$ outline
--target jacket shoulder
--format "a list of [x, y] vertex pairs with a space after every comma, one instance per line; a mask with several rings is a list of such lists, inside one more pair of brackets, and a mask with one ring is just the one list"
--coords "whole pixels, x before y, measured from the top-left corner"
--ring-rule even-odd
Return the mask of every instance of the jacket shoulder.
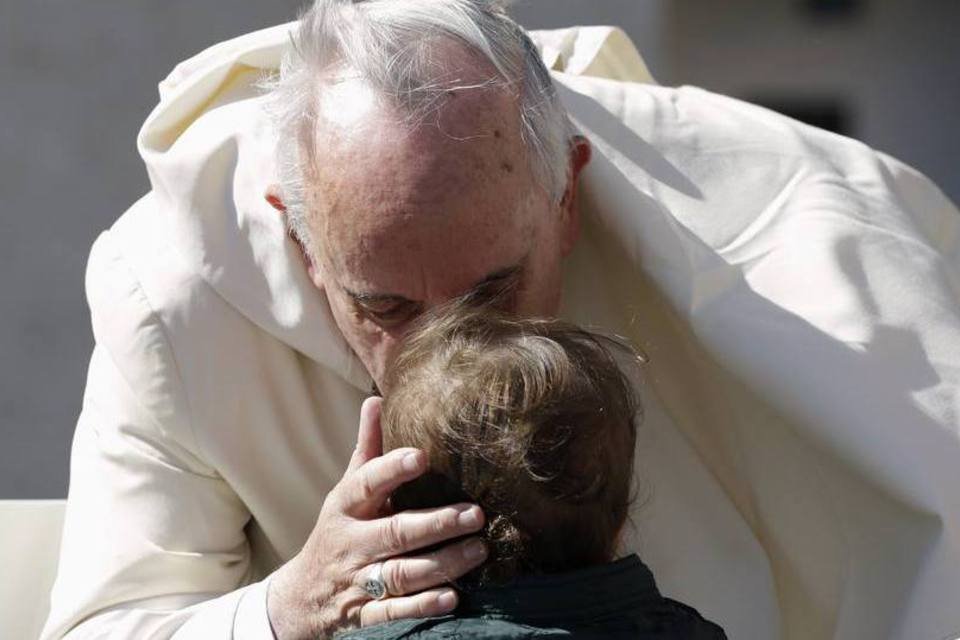
[[191, 423], [191, 413], [174, 345], [180, 339], [170, 322], [170, 318], [188, 316], [203, 305], [197, 302], [213, 295], [200, 278], [183, 268], [176, 256], [175, 248], [158, 224], [151, 197], [147, 195], [136, 203], [109, 229], [100, 234], [92, 246], [86, 270], [85, 285], [95, 343], [106, 352], [132, 392], [154, 423], [152, 428], [199, 454]]

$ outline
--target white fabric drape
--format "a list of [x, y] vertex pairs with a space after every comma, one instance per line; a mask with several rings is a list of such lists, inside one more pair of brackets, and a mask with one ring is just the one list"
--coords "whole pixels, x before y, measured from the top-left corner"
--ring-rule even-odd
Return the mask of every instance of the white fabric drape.
[[[628, 549], [640, 551], [666, 594], [687, 601], [738, 639], [954, 638], [960, 633], [960, 437], [958, 433], [960, 362], [960, 213], [921, 174], [857, 142], [805, 126], [768, 111], [697, 89], [656, 87], [628, 38], [614, 29], [592, 28], [535, 34], [571, 113], [596, 149], [582, 189], [584, 237], [566, 265], [564, 315], [583, 324], [625, 335], [651, 356], [642, 391], [647, 415], [638, 446], [638, 476], [646, 499], [636, 506]], [[262, 578], [301, 547], [327, 491], [340, 477], [353, 446], [358, 409], [370, 381], [337, 332], [321, 294], [312, 288], [275, 212], [261, 198], [273, 175], [272, 137], [254, 81], [276, 69], [290, 26], [286, 25], [223, 43], [180, 65], [161, 85], [161, 100], [138, 137], [153, 188], [93, 246], [86, 283], [97, 344], [73, 446], [70, 491], [60, 568], [44, 638], [72, 637], [202, 638], [267, 637]]]

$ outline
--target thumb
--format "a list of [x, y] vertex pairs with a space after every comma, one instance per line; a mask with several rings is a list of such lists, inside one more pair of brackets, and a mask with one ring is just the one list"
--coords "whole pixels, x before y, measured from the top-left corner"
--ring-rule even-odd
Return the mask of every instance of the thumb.
[[349, 464], [347, 471], [352, 472], [368, 461], [382, 454], [382, 434], [380, 424], [381, 407], [383, 400], [379, 397], [368, 397], [361, 406], [357, 443]]

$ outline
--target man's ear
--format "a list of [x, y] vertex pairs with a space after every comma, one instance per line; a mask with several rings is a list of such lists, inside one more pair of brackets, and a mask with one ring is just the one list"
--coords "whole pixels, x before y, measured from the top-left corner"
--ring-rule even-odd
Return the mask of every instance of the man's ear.
[[280, 186], [275, 183], [269, 185], [266, 189], [264, 195], [265, 200], [276, 210], [282, 215], [286, 213], [287, 208], [282, 199]]
[[560, 202], [560, 206], [563, 223], [561, 245], [563, 255], [570, 254], [579, 236], [580, 227], [579, 206], [577, 200], [577, 194], [581, 173], [591, 159], [592, 149], [590, 142], [584, 136], [576, 135], [570, 141], [570, 155], [566, 189]]
[[278, 184], [271, 184], [267, 188], [264, 194], [264, 198], [282, 217], [287, 234], [296, 245], [303, 260], [309, 276], [316, 286], [322, 288], [318, 277], [316, 268], [312, 258], [304, 246], [301, 240], [293, 231], [288, 223], [287, 212], [287, 207], [283, 201], [280, 188]]

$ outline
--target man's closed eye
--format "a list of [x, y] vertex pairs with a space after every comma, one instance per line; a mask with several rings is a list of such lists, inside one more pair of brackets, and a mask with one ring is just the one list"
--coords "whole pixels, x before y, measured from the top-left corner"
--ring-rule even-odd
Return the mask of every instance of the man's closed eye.
[[416, 303], [407, 301], [381, 304], [367, 305], [358, 304], [358, 308], [361, 313], [382, 327], [392, 327], [400, 325], [411, 320], [421, 312], [421, 305]]

